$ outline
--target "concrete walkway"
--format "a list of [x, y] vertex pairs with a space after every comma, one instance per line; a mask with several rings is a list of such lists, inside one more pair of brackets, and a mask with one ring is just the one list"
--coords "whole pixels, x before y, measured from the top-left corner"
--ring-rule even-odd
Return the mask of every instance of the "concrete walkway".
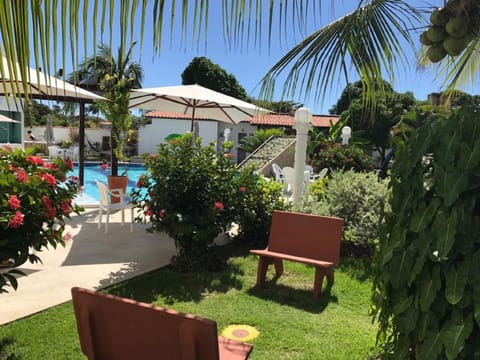
[[[68, 242], [65, 248], [50, 249], [37, 254], [44, 264], [35, 264], [25, 263], [20, 269], [29, 276], [18, 278], [19, 285], [18, 290], [14, 291], [9, 287], [9, 294], [0, 294], [0, 325], [35, 313], [67, 301], [71, 299], [70, 288], [76, 286], [94, 289], [99, 289], [107, 286], [155, 269], [167, 265], [175, 252], [174, 241], [163, 234], [148, 234], [142, 224], [134, 224], [134, 231], [130, 234], [128, 223], [123, 228], [120, 223], [120, 211], [111, 217], [108, 236], [104, 234], [104, 229], [97, 229], [97, 210], [91, 209], [81, 215], [72, 217], [68, 224], [66, 232], [70, 232], [73, 236], [72, 240]], [[126, 213], [126, 219], [130, 219], [130, 215]]]

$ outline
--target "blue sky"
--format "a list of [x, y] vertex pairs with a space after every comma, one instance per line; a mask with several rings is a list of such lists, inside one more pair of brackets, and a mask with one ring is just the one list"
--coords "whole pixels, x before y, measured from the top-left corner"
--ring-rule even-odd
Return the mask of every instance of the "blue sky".
[[[152, 47], [151, 28], [147, 22], [145, 33], [144, 43], [140, 53], [139, 46], [135, 49], [134, 59], [141, 62], [145, 72], [144, 87], [155, 87], [181, 84], [181, 74], [194, 56], [205, 56], [236, 77], [239, 82], [246, 90], [249, 95], [257, 97], [260, 89], [258, 85], [264, 75], [296, 42], [300, 41], [303, 35], [312, 32], [321, 24], [325, 24], [338, 17], [345, 14], [358, 5], [358, 1], [347, 0], [335, 2], [333, 12], [330, 6], [332, 2], [327, 0], [322, 1], [323, 7], [322, 18], [308, 21], [304, 34], [289, 30], [286, 36], [279, 37], [278, 26], [272, 36], [273, 40], [269, 47], [265, 40], [260, 46], [255, 46], [252, 40], [246, 45], [242, 47], [230, 46], [224, 40], [222, 27], [221, 0], [212, 0], [210, 6], [212, 11], [209, 16], [208, 25], [208, 33], [199, 44], [192, 40], [191, 31], [187, 31], [187, 41], [182, 43], [180, 27], [176, 27], [170, 42], [169, 24], [165, 26], [162, 48], [159, 54], [154, 54]], [[393, 83], [395, 90], [399, 92], [412, 91], [417, 99], [424, 100], [429, 93], [441, 90], [441, 81], [435, 79], [435, 70], [418, 70], [414, 52], [408, 52], [410, 60], [408, 66], [399, 70]], [[304, 104], [317, 114], [327, 113], [329, 108], [335, 103], [346, 83], [341, 82], [326, 96], [323, 102], [319, 102], [301, 97], [290, 99]], [[422, 0], [415, 0], [408, 2], [414, 6], [424, 8], [443, 5], [443, 0], [431, 0], [427, 2]], [[472, 93], [476, 93], [474, 88], [466, 87], [462, 90]], [[280, 100], [281, 91], [277, 90], [275, 100]], [[414, 33], [413, 37], [418, 47], [418, 34]], [[93, 43], [88, 45], [92, 47], [87, 53], [93, 54]], [[114, 39], [113, 48], [117, 47]], [[108, 41], [108, 34], [104, 37]]]

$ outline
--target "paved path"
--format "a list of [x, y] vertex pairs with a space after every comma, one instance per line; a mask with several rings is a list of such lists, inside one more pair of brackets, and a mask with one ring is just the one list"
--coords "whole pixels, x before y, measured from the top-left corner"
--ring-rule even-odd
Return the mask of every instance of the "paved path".
[[[19, 269], [25, 272], [29, 276], [18, 278], [19, 286], [17, 292], [10, 289], [8, 294], [0, 294], [0, 325], [35, 313], [50, 307], [71, 300], [70, 288], [74, 286], [79, 286], [94, 289], [99, 289], [152, 270], [167, 265], [174, 254], [174, 242], [164, 234], [148, 234], [142, 224], [134, 224], [134, 231], [130, 234], [128, 223], [123, 228], [120, 223], [120, 212], [113, 215], [110, 222], [108, 235], [104, 235], [104, 229], [97, 229], [97, 210], [89, 210], [81, 215], [73, 217], [68, 226], [67, 231], [73, 235], [73, 239], [67, 244], [65, 248], [49, 249], [38, 254], [44, 264], [34, 264], [26, 263]], [[125, 219], [131, 219], [127, 213]]]

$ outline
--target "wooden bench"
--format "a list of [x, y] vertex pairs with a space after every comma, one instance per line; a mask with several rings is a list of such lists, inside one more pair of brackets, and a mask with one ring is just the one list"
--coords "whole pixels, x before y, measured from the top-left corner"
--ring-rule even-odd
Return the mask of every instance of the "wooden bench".
[[274, 211], [267, 248], [263, 250], [251, 250], [250, 253], [258, 255], [259, 259], [256, 286], [263, 287], [269, 265], [274, 264], [277, 278], [283, 274], [283, 259], [307, 264], [316, 267], [313, 294], [315, 299], [318, 299], [322, 288], [323, 278], [327, 277], [328, 285], [333, 285], [334, 277], [334, 268], [338, 261], [340, 252], [340, 244], [342, 235], [343, 219], [309, 214], [281, 211]]
[[90, 290], [74, 287], [71, 291], [82, 352], [86, 355], [89, 360], [142, 360], [160, 359], [179, 360], [209, 360], [213, 359], [230, 360], [247, 359], [252, 349], [252, 345], [228, 339], [217, 335], [217, 326], [215, 321], [166, 309], [127, 299], [94, 292]]

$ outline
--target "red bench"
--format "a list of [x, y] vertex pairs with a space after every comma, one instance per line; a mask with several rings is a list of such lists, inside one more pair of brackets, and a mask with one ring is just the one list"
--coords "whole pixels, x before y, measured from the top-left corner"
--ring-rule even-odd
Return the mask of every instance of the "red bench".
[[315, 299], [318, 299], [322, 288], [323, 278], [327, 276], [328, 284], [332, 286], [334, 279], [334, 268], [338, 261], [340, 253], [340, 244], [342, 235], [343, 219], [339, 218], [316, 215], [282, 211], [274, 211], [267, 248], [263, 250], [251, 250], [250, 253], [258, 255], [259, 259], [256, 286], [263, 287], [269, 265], [274, 264], [277, 278], [283, 274], [283, 260], [299, 262], [316, 267], [313, 294]]
[[217, 326], [215, 321], [166, 309], [132, 300], [99, 293], [90, 290], [74, 287], [71, 291], [82, 352], [91, 360], [147, 360], [158, 359], [181, 360], [236, 360], [247, 359], [252, 349], [252, 345], [228, 339], [217, 335]]

